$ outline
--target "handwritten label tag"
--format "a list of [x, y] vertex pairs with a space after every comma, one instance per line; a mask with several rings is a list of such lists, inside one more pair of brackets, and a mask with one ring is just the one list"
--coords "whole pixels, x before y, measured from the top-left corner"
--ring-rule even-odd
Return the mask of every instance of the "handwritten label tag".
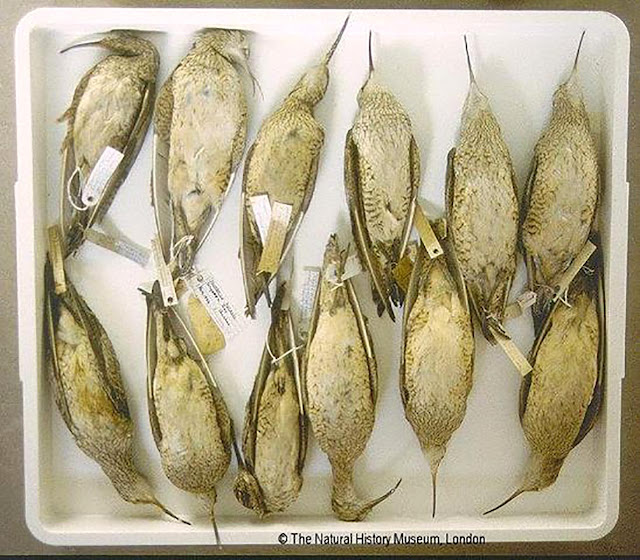
[[103, 191], [117, 168], [124, 157], [123, 153], [109, 146], [107, 146], [96, 163], [89, 176], [82, 190], [81, 201], [88, 207], [95, 206], [99, 201]]
[[320, 267], [306, 267], [303, 269], [304, 277], [299, 306], [300, 313], [299, 322], [299, 330], [302, 335], [308, 333], [309, 325], [317, 291], [321, 272]]
[[523, 314], [525, 310], [534, 305], [537, 298], [536, 292], [530, 291], [525, 291], [513, 302], [506, 307], [504, 315], [505, 319], [513, 319]]
[[562, 276], [556, 288], [555, 295], [553, 299], [554, 302], [565, 293], [574, 277], [575, 277], [596, 249], [596, 246], [591, 241], [587, 241], [581, 250]]
[[93, 243], [118, 254], [144, 267], [149, 260], [150, 254], [149, 250], [131, 241], [124, 238], [117, 238], [103, 233], [90, 228], [84, 232], [86, 239]]
[[492, 328], [489, 327], [495, 339], [510, 360], [523, 377], [532, 371], [532, 367], [526, 358], [521, 352], [510, 337], [506, 336]]
[[401, 290], [406, 294], [408, 289], [414, 263], [408, 251], [399, 262], [393, 271], [393, 276]]
[[236, 309], [215, 279], [212, 273], [205, 271], [194, 271], [185, 278], [186, 282], [192, 292], [207, 310], [209, 314], [220, 330], [226, 340], [229, 340], [241, 332], [244, 325], [243, 315]]
[[67, 290], [62, 249], [62, 244], [59, 224], [55, 224], [48, 228], [49, 257], [52, 265], [54, 281], [54, 289], [56, 294], [62, 294]]
[[414, 224], [419, 234], [421, 240], [428, 254], [431, 259], [435, 258], [443, 254], [443, 250], [421, 206], [417, 204], [414, 219]]
[[151, 241], [151, 248], [157, 276], [161, 290], [164, 306], [173, 306], [178, 303], [178, 299], [171, 274], [164, 260], [162, 249], [158, 238], [154, 237]]
[[250, 202], [252, 207], [254, 219], [258, 228], [259, 233], [262, 244], [265, 245], [271, 220], [271, 216], [272, 212], [268, 194], [262, 194], [250, 198]]
[[272, 213], [267, 236], [258, 266], [258, 273], [265, 272], [273, 274], [277, 271], [284, 246], [286, 234], [292, 211], [292, 205], [275, 202], [272, 207]]

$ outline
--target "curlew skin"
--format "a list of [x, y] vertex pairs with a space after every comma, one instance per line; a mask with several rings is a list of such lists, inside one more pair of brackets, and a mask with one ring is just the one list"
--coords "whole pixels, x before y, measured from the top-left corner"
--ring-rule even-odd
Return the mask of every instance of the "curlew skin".
[[209, 496], [211, 503], [211, 519], [218, 538], [214, 514], [214, 506], [216, 499], [216, 485], [226, 472], [230, 464], [233, 435], [230, 417], [222, 396], [205, 369], [206, 363], [199, 354], [196, 359], [191, 357], [184, 339], [178, 336], [169, 316], [174, 310], [162, 308], [159, 286], [156, 281], [153, 294], [147, 294], [148, 314], [147, 358], [148, 362], [148, 407], [152, 431], [165, 474], [175, 486], [188, 492]]
[[575, 68], [569, 80], [560, 86], [554, 94], [551, 118], [548, 126], [535, 147], [533, 165], [527, 193], [523, 200], [523, 210], [524, 216], [521, 228], [522, 245], [526, 255], [531, 288], [537, 292], [538, 297], [533, 310], [535, 323], [538, 328], [549, 310], [551, 296], [561, 276], [585, 244], [594, 224], [598, 199], [599, 181], [598, 156]]
[[405, 307], [405, 322], [403, 332], [403, 353], [400, 376], [400, 389], [406, 417], [414, 431], [430, 464], [433, 484], [433, 516], [435, 513], [436, 479], [439, 465], [445, 453], [448, 442], [461, 423], [466, 413], [466, 401], [472, 386], [474, 343], [472, 322], [465, 289], [460, 276], [444, 257], [428, 260], [424, 247], [420, 245]]
[[[234, 485], [234, 492], [239, 502], [253, 510], [261, 517], [269, 513], [285, 511], [297, 498], [302, 485], [302, 470], [306, 453], [307, 427], [298, 397], [299, 369], [297, 351], [290, 352], [296, 345], [289, 311], [280, 308], [285, 288], [284, 284], [279, 287], [272, 313], [272, 323], [253, 390], [247, 406], [243, 438], [244, 467], [239, 472]], [[274, 363], [271, 353], [279, 360]]]
[[314, 116], [314, 108], [323, 98], [329, 82], [329, 62], [340, 40], [347, 23], [348, 17], [332, 46], [319, 64], [312, 67], [302, 76], [278, 109], [264, 121], [250, 150], [244, 167], [240, 251], [246, 300], [246, 313], [254, 318], [256, 304], [267, 286], [275, 276], [257, 272], [263, 248], [250, 200], [254, 195], [268, 194], [272, 208], [275, 202], [292, 205], [291, 217], [286, 232], [280, 263], [284, 261], [313, 195], [321, 151], [324, 141], [324, 129]]
[[83, 186], [105, 148], [109, 146], [122, 152], [125, 156], [106, 189], [102, 201], [86, 212], [73, 212], [67, 236], [69, 254], [81, 245], [83, 232], [105, 214], [119, 186], [123, 181], [140, 148], [150, 121], [151, 107], [159, 61], [159, 56], [153, 44], [128, 32], [113, 31], [104, 35], [101, 40], [85, 43], [99, 45], [109, 49], [112, 53], [98, 63], [85, 74], [75, 90], [71, 104], [59, 120], [67, 122], [67, 133], [62, 146], [63, 152], [69, 151], [75, 164], [63, 172], [63, 204], [67, 204], [66, 186], [74, 166], [80, 173], [80, 185]]
[[244, 172], [243, 185], [242, 250], [248, 314], [254, 316], [256, 303], [263, 285], [257, 274], [257, 267], [262, 251], [262, 244], [250, 201], [252, 196], [268, 193], [271, 205], [277, 202], [292, 205], [292, 213], [286, 232], [285, 248], [290, 242], [307, 208], [314, 190], [320, 154], [324, 141], [324, 130], [313, 114], [313, 107], [321, 98], [328, 84], [328, 69], [323, 65], [312, 70], [311, 84], [307, 85], [306, 75], [278, 109], [264, 121], [249, 152]]
[[489, 512], [496, 510], [524, 492], [543, 490], [554, 483], [568, 454], [590, 431], [598, 414], [604, 387], [604, 305], [602, 291], [601, 255], [596, 253], [573, 281], [567, 293], [568, 306], [558, 299], [548, 315], [538, 335], [531, 353], [532, 372], [524, 378], [521, 390], [520, 416], [524, 434], [529, 444], [531, 452], [521, 487], [504, 502]]
[[364, 450], [373, 428], [377, 395], [377, 374], [370, 336], [349, 280], [337, 285], [326, 277], [328, 268], [333, 265], [340, 280], [346, 255], [340, 252], [335, 235], [332, 235], [327, 245], [320, 284], [308, 342], [303, 385], [306, 397], [307, 413], [315, 436], [321, 448], [328, 456], [333, 471], [332, 508], [340, 520], [361, 521], [373, 507], [388, 496], [395, 488], [379, 499], [366, 503], [357, 498], [353, 478], [354, 463]]
[[345, 179], [354, 235], [359, 251], [372, 279], [372, 292], [380, 316], [386, 308], [392, 318], [391, 301], [397, 304], [402, 303], [402, 297], [393, 277], [393, 270], [403, 256], [413, 217], [413, 210], [420, 180], [420, 157], [412, 131], [411, 121], [405, 110], [390, 92], [377, 79], [371, 66], [369, 77], [358, 94], [359, 109], [352, 128], [348, 133], [345, 150]]
[[471, 302], [482, 325], [484, 334], [490, 340], [494, 340], [489, 327], [500, 329], [509, 292], [516, 268], [518, 218], [518, 207], [511, 159], [496, 119], [491, 110], [488, 100], [472, 81], [463, 112], [459, 143], [452, 158], [451, 183], [449, 197], [449, 223], [457, 260], [468, 288]]
[[133, 423], [130, 415], [118, 361], [111, 343], [104, 329], [67, 277], [67, 291], [59, 296], [54, 292], [51, 268], [48, 260], [45, 269], [45, 323], [47, 367], [56, 405], [77, 445], [86, 455], [98, 463], [122, 498], [130, 503], [154, 505], [175, 518], [156, 498], [148, 482], [133, 464]]
[[199, 33], [192, 49], [182, 60], [159, 92], [154, 111], [154, 125], [158, 138], [169, 145], [167, 186], [171, 200], [175, 242], [191, 234], [195, 239], [180, 253], [181, 269], [187, 270], [190, 266], [196, 250], [208, 232], [219, 212], [245, 147], [248, 114], [246, 98], [237, 67], [247, 68], [249, 49], [246, 35], [239, 30], [213, 29]]

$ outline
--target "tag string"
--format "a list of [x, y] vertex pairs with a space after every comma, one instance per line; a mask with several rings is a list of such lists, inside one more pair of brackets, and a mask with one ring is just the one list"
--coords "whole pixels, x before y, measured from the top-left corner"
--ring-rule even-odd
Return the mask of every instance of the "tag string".
[[335, 280], [329, 276], [325, 276], [325, 278], [332, 286], [331, 290], [329, 291], [333, 291], [344, 286], [345, 282], [345, 281], [341, 279], [340, 281], [337, 280], [337, 276]]
[[569, 303], [568, 298], [568, 287], [562, 294], [558, 296], [559, 301], [561, 301], [566, 307], [570, 308], [573, 306]]
[[171, 260], [171, 264], [175, 263], [182, 248], [189, 245], [194, 239], [194, 235], [188, 234], [180, 238], [172, 247], [173, 258]]
[[305, 346], [303, 345], [294, 346], [277, 358], [273, 353], [270, 347], [268, 337], [266, 343], [266, 348], [269, 354], [272, 359], [272, 364], [274, 365], [293, 352], [303, 348]]
[[[80, 212], [86, 211], [90, 207], [85, 205], [81, 206], [76, 203], [72, 194], [71, 189], [71, 185], [74, 179], [77, 175], [81, 184], [83, 182], [81, 169], [78, 165], [76, 167], [70, 176], [67, 181], [66, 188], [67, 198], [69, 202], [73, 208]], [[81, 200], [82, 205], [83, 204]]]
[[482, 311], [485, 317], [485, 322], [492, 328], [501, 335], [505, 337], [510, 338], [509, 334], [505, 330], [502, 324], [494, 313], [487, 313], [484, 307]]
[[[572, 306], [568, 300], [568, 288], [562, 292], [564, 293], [558, 295], [558, 300], [562, 302], [566, 307], [571, 308]], [[541, 283], [537, 283], [536, 286], [543, 289], [543, 290], [547, 290], [551, 292], [552, 296], [555, 296], [557, 290], [547, 284]]]

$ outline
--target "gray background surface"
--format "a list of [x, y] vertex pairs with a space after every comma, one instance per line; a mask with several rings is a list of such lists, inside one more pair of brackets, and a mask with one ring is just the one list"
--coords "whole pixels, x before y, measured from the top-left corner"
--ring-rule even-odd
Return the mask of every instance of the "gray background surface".
[[[634, 289], [639, 267], [636, 241], [640, 231], [638, 220], [640, 193], [636, 188], [640, 175], [637, 120], [640, 62], [635, 43], [640, 34], [640, 3], [636, 0], [471, 0], [461, 1], [431, 0], [427, 2], [390, 0], [341, 2], [330, 0], [315, 2], [300, 0], [260, 0], [230, 2], [124, 1], [110, 0], [82, 2], [33, 0], [12, 1], [0, 0], [1, 27], [0, 42], [0, 172], [0, 367], [0, 502], [0, 554], [45, 554], [102, 553], [137, 554], [216, 553], [215, 547], [98, 547], [51, 547], [44, 545], [31, 536], [24, 522], [22, 400], [18, 371], [17, 331], [15, 289], [15, 226], [13, 185], [16, 177], [13, 37], [16, 24], [25, 13], [39, 6], [100, 7], [186, 7], [389, 8], [548, 9], [593, 10], [609, 11], [619, 16], [628, 27], [632, 41], [631, 64], [628, 177], [630, 183], [629, 250], [627, 313], [626, 379], [623, 384], [621, 480], [620, 512], [618, 524], [611, 533], [599, 541], [582, 543], [501, 543], [464, 547], [425, 547], [386, 549], [377, 552], [448, 554], [640, 554], [640, 426], [637, 407], [640, 403], [640, 381], [637, 375], [640, 358], [637, 342], [640, 332], [640, 290]], [[303, 552], [299, 549], [233, 547], [230, 552], [264, 552], [268, 553]], [[375, 552], [372, 548], [334, 548], [331, 552]], [[307, 551], [317, 553], [330, 551], [316, 548]]]

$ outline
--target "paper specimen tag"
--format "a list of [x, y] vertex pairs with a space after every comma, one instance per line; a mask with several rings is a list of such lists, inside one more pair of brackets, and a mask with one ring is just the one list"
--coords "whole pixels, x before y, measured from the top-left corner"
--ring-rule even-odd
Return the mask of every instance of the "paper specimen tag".
[[565, 293], [574, 277], [575, 277], [596, 249], [596, 246], [591, 241], [587, 241], [581, 250], [562, 276], [556, 287], [555, 295], [553, 299], [554, 302]]
[[64, 263], [62, 251], [62, 244], [59, 224], [55, 224], [48, 228], [49, 255], [53, 270], [54, 284], [55, 294], [63, 294], [67, 289], [64, 267]]
[[505, 336], [494, 329], [489, 327], [495, 339], [510, 360], [523, 377], [532, 371], [532, 367], [526, 358], [515, 344], [511, 338]]
[[286, 234], [292, 211], [292, 205], [275, 202], [272, 207], [272, 213], [267, 236], [258, 266], [258, 273], [265, 272], [273, 274], [277, 271], [284, 246]]
[[504, 315], [505, 319], [512, 319], [522, 315], [523, 312], [534, 304], [537, 298], [536, 293], [532, 291], [526, 291], [520, 295], [517, 299], [506, 307]]
[[194, 271], [185, 278], [186, 282], [192, 292], [207, 310], [209, 314], [220, 330], [226, 340], [229, 340], [241, 332], [244, 325], [243, 316], [234, 306], [215, 279], [212, 273], [205, 271]]
[[178, 300], [171, 274], [165, 262], [159, 239], [155, 236], [151, 241], [151, 249], [155, 265], [155, 269], [161, 290], [164, 306], [173, 306], [177, 304]]
[[107, 146], [93, 168], [82, 190], [82, 194], [81, 199], [84, 204], [89, 207], [96, 205], [99, 201], [103, 191], [120, 163], [124, 157], [123, 153], [109, 146]]
[[435, 258], [442, 254], [443, 250], [432, 228], [430, 223], [420, 205], [417, 204], [414, 219], [414, 223], [424, 246], [430, 258]]
[[304, 277], [299, 306], [300, 313], [299, 322], [299, 328], [300, 332], [305, 334], [308, 332], [311, 315], [312, 313], [319, 282], [321, 270], [319, 267], [304, 267]]
[[86, 239], [93, 243], [118, 254], [144, 267], [148, 262], [150, 254], [149, 250], [125, 238], [117, 238], [103, 233], [90, 228], [84, 232]]
[[397, 266], [394, 268], [393, 273], [394, 278], [397, 284], [404, 293], [407, 293], [414, 263], [410, 256], [407, 252], [399, 262]]
[[271, 220], [271, 216], [272, 212], [268, 194], [262, 194], [250, 198], [253, 214], [259, 233], [262, 244], [265, 245]]

